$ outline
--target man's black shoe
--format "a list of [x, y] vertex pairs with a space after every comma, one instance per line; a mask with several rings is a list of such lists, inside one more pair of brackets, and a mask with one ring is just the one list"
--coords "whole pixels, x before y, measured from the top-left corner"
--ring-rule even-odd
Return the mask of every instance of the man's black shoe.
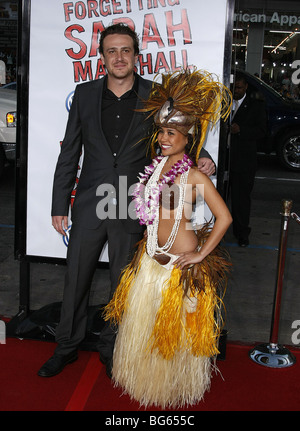
[[244, 239], [240, 238], [238, 241], [238, 245], [241, 247], [247, 247], [249, 245], [249, 241], [248, 239]]
[[42, 377], [50, 377], [54, 376], [58, 374], [63, 370], [66, 365], [71, 363], [77, 360], [78, 358], [77, 351], [74, 351], [66, 355], [55, 354], [42, 366], [38, 372], [38, 375]]
[[112, 368], [113, 362], [112, 358], [105, 358], [99, 351], [99, 357], [102, 364], [105, 365], [106, 369], [106, 374], [111, 380], [112, 376]]
[[112, 371], [113, 361], [112, 359], [105, 364], [106, 366], [106, 374], [111, 380], [112, 378]]

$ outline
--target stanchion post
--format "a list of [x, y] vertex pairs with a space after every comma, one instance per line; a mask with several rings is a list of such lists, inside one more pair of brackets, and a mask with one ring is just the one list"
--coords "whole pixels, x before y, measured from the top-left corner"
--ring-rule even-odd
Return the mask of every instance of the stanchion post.
[[270, 336], [270, 344], [277, 344], [278, 340], [278, 336], [280, 319], [280, 313], [282, 292], [284, 273], [286, 253], [288, 234], [289, 221], [291, 212], [292, 204], [292, 200], [282, 200], [281, 227], [279, 247], [278, 258], [276, 287], [274, 296], [272, 320]]
[[282, 368], [290, 366], [294, 364], [296, 360], [289, 350], [282, 346], [278, 345], [278, 335], [280, 319], [280, 312], [282, 292], [284, 273], [285, 261], [287, 244], [289, 220], [291, 215], [292, 201], [290, 200], [282, 200], [281, 227], [278, 257], [277, 272], [276, 287], [274, 297], [270, 339], [269, 344], [262, 344], [257, 346], [249, 352], [249, 355], [252, 360], [259, 364], [274, 368]]

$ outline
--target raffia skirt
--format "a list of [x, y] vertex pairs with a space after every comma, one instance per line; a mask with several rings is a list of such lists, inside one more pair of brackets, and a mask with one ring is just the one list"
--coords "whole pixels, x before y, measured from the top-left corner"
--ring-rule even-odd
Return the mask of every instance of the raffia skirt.
[[214, 359], [218, 351], [218, 338], [220, 334], [220, 326], [216, 318], [216, 311], [219, 307], [220, 298], [216, 294], [215, 290], [206, 279], [205, 290], [188, 294], [183, 297], [182, 270], [173, 267], [167, 269], [143, 252], [140, 257], [137, 271], [126, 270], [114, 297], [106, 309], [106, 320], [111, 319], [118, 323], [118, 332], [114, 349], [112, 377], [115, 386], [122, 388], [125, 393], [145, 407], [152, 405], [167, 408], [177, 408], [195, 404], [202, 400], [205, 392], [209, 390], [212, 372], [216, 368]]

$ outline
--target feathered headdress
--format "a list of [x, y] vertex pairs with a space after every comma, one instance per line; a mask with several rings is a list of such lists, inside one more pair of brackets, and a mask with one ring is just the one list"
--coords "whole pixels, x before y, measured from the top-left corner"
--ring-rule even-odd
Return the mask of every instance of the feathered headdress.
[[[149, 112], [149, 116], [154, 116], [154, 121], [157, 126], [173, 128], [177, 129], [185, 135], [191, 134], [193, 138], [192, 149], [196, 144], [196, 161], [198, 160], [200, 151], [205, 139], [208, 126], [214, 127], [220, 118], [226, 120], [230, 112], [232, 101], [231, 91], [221, 83], [214, 80], [213, 75], [205, 71], [198, 71], [195, 67], [193, 70], [185, 69], [176, 72], [159, 75], [155, 77], [161, 76], [162, 83], [154, 82], [149, 98], [145, 103], [144, 112]], [[153, 152], [157, 133], [153, 133], [150, 144]]]

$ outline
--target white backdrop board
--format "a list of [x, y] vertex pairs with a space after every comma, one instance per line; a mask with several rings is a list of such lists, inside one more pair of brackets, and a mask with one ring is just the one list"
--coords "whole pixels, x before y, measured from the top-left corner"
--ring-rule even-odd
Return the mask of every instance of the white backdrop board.
[[[100, 79], [105, 75], [105, 71], [99, 57], [98, 47], [101, 30], [112, 23], [125, 22], [134, 28], [139, 35], [141, 51], [136, 67], [139, 74], [151, 80], [157, 72], [161, 73], [184, 66], [194, 65], [199, 69], [204, 69], [216, 74], [222, 81], [223, 71], [227, 0], [213, 0], [209, 2], [190, 0], [106, 0], [91, 1], [31, 0], [30, 17], [30, 47], [29, 80], [27, 180], [26, 237], [26, 255], [56, 258], [64, 258], [66, 254], [66, 244], [51, 225], [51, 205], [53, 177], [61, 142], [64, 136], [70, 104], [76, 84], [95, 79]], [[217, 130], [209, 134], [205, 147], [217, 164], [219, 136]], [[107, 261], [107, 254], [105, 250], [100, 260]]]

